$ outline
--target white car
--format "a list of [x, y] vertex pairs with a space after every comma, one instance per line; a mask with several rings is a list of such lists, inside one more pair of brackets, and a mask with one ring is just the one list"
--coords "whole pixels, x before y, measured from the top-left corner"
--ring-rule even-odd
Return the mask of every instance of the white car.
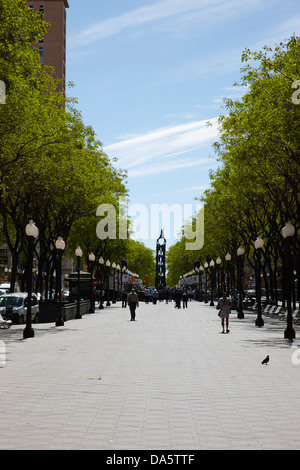
[[[12, 320], [13, 323], [23, 323], [26, 321], [28, 300], [28, 293], [11, 293], [0, 296], [0, 312], [3, 318], [8, 320]], [[31, 299], [31, 321], [37, 323], [38, 319], [39, 309], [39, 303], [36, 294], [33, 293]]]
[[[10, 292], [10, 288], [11, 286], [9, 282], [5, 282], [0, 284], [0, 291], [5, 291], [5, 293], [9, 293]], [[20, 292], [20, 290], [18, 282], [16, 282], [14, 288], [14, 292]]]

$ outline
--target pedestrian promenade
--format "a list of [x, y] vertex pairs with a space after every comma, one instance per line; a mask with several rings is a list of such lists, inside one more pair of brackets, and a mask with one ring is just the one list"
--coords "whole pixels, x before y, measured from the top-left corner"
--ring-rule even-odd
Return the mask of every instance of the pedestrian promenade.
[[[131, 322], [128, 308], [122, 309], [119, 303], [83, 316], [81, 320], [72, 320], [58, 328], [53, 324], [34, 324], [35, 338], [23, 340], [24, 325], [14, 325], [8, 330], [0, 330], [0, 340], [5, 343], [6, 361], [0, 367], [1, 408], [0, 413], [0, 449], [141, 450], [263, 449], [300, 449], [300, 367], [292, 358], [300, 357], [300, 331], [296, 329], [296, 339], [292, 344], [282, 338], [286, 322], [265, 317], [265, 326], [260, 329], [254, 326], [255, 314], [245, 312], [245, 319], [239, 320], [235, 311], [230, 316], [230, 334], [221, 334], [220, 320], [215, 307], [192, 301], [186, 309], [174, 309], [174, 303], [145, 304], [141, 302], [136, 314], [136, 322]], [[269, 354], [271, 363], [264, 366], [260, 363]]]

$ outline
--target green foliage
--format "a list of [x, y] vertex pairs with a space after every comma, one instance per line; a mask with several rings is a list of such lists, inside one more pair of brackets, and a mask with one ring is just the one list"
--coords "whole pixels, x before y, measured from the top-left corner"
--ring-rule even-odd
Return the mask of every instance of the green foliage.
[[[254, 242], [258, 234], [264, 238], [264, 261], [272, 269], [272, 260], [277, 260], [282, 251], [281, 229], [289, 219], [297, 228], [293, 247], [295, 258], [299, 260], [300, 200], [299, 196], [300, 178], [300, 105], [293, 102], [293, 82], [300, 79], [300, 38], [294, 36], [285, 43], [281, 43], [273, 48], [267, 46], [260, 52], [244, 51], [242, 58], [244, 65], [241, 85], [247, 86], [247, 92], [239, 101], [225, 100], [226, 115], [220, 117], [220, 139], [214, 145], [220, 165], [219, 169], [210, 175], [211, 185], [202, 198], [205, 208], [205, 245], [199, 254], [199, 259], [222, 257], [229, 251], [236, 262], [236, 249], [241, 243], [244, 247], [247, 259], [252, 264], [254, 255]], [[191, 269], [192, 265], [187, 268], [187, 257], [180, 240], [168, 253], [169, 272], [173, 282], [177, 281], [180, 274]]]
[[[7, 91], [6, 104], [0, 106], [0, 211], [3, 228], [3, 233], [13, 259], [13, 280], [20, 258], [26, 259], [27, 243], [24, 232], [26, 224], [31, 217], [39, 228], [39, 244], [36, 254], [39, 264], [40, 277], [43, 270], [53, 274], [56, 260], [55, 240], [61, 235], [67, 243], [67, 250], [73, 255], [72, 248], [81, 243], [86, 259], [89, 251], [101, 251], [101, 244], [96, 235], [96, 209], [103, 202], [116, 205], [120, 195], [127, 194], [124, 182], [125, 174], [116, 170], [102, 150], [102, 144], [98, 141], [92, 128], [84, 124], [81, 116], [76, 107], [76, 101], [64, 97], [62, 93], [57, 91], [59, 82], [52, 77], [53, 69], [41, 65], [37, 48], [33, 46], [47, 30], [48, 25], [44, 21], [42, 15], [36, 14], [28, 8], [26, 0], [0, 0], [0, 80], [5, 82]], [[116, 246], [116, 241], [107, 241], [106, 252], [115, 253], [120, 249]]]
[[148, 277], [148, 281], [152, 286], [155, 285], [155, 272], [156, 268], [155, 264], [154, 253], [151, 249], [146, 247], [143, 243], [133, 240], [128, 239], [127, 244], [126, 259], [128, 267], [131, 271], [139, 275], [139, 277], [143, 282]]

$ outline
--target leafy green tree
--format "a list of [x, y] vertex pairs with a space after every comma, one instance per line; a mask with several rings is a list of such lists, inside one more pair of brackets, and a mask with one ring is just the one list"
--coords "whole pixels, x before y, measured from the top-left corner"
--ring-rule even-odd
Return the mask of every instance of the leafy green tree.
[[205, 208], [205, 242], [198, 258], [224, 256], [228, 250], [233, 256], [233, 262], [236, 262], [236, 249], [240, 244], [244, 246], [248, 262], [254, 266], [254, 250], [253, 243], [258, 235], [263, 236], [265, 243], [264, 248], [263, 269], [271, 271], [276, 269], [279, 258], [284, 256], [281, 229], [288, 219], [296, 226], [296, 235], [293, 242], [293, 251], [299, 267], [299, 226], [300, 144], [300, 105], [293, 101], [293, 83], [300, 78], [300, 39], [294, 36], [285, 43], [281, 43], [273, 48], [266, 47], [260, 52], [245, 51], [241, 59], [245, 64], [241, 84], [247, 87], [247, 93], [239, 100], [225, 100], [226, 113], [220, 117], [220, 140], [214, 145], [221, 167], [211, 174], [211, 186], [202, 198]]
[[154, 255], [153, 250], [146, 247], [143, 243], [134, 240], [128, 239], [127, 244], [126, 258], [128, 269], [132, 272], [136, 273], [143, 282], [148, 277], [148, 281], [151, 285], [155, 285], [155, 273], [156, 269]]
[[15, 162], [22, 164], [22, 160], [28, 158], [35, 158], [37, 150], [65, 138], [62, 125], [64, 117], [64, 96], [60, 93], [56, 92], [58, 81], [52, 78], [53, 69], [41, 65], [38, 49], [32, 47], [47, 30], [48, 25], [43, 21], [42, 15], [35, 13], [29, 9], [25, 0], [1, 0], [0, 5], [0, 79], [6, 84], [6, 104], [0, 106], [0, 170], [5, 176], [5, 171], [8, 165]]
[[[97, 140], [93, 129], [83, 123], [82, 118], [75, 106], [75, 100], [66, 99], [57, 89], [58, 81], [53, 79], [52, 74], [53, 70], [41, 65], [38, 52], [32, 45], [40, 40], [40, 35], [45, 33], [48, 26], [43, 20], [42, 15], [36, 14], [29, 9], [25, 0], [0, 0], [0, 79], [4, 81], [7, 89], [6, 104], [0, 106], [0, 211], [5, 239], [12, 256], [13, 264], [12, 285], [15, 279], [20, 258], [26, 260], [27, 244], [24, 228], [31, 217], [39, 228], [39, 243], [35, 254], [39, 264], [39, 276], [45, 270], [50, 276], [54, 273], [56, 259], [55, 240], [61, 235], [67, 242], [70, 235], [70, 242], [80, 235], [85, 245], [86, 233], [78, 233], [89, 219], [88, 230], [94, 222], [94, 244], [96, 239], [95, 233], [96, 221], [95, 213], [98, 205], [104, 202], [115, 203], [118, 195], [125, 193], [124, 174], [115, 170], [108, 158], [103, 152], [101, 143]], [[86, 245], [86, 254], [90, 247]]]

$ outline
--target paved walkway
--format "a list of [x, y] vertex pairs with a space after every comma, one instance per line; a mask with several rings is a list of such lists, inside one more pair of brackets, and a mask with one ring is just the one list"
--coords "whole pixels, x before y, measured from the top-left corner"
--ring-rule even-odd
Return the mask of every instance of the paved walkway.
[[[300, 449], [300, 365], [293, 364], [292, 355], [300, 344], [300, 330], [293, 345], [283, 339], [285, 322], [265, 317], [265, 326], [259, 329], [254, 326], [255, 314], [246, 314], [243, 320], [236, 319], [236, 312], [231, 315], [230, 334], [221, 334], [220, 322], [215, 308], [192, 301], [187, 309], [175, 309], [174, 304], [140, 305], [135, 322], [131, 322], [128, 308], [122, 309], [120, 303], [77, 320], [66, 322], [64, 327], [57, 328], [52, 324], [34, 324], [35, 338], [22, 340], [23, 325], [15, 325], [9, 330], [0, 330], [0, 338], [6, 345], [6, 363], [0, 366], [1, 409], [0, 414], [0, 449], [74, 449], [135, 450], [268, 449]], [[270, 365], [262, 366], [261, 361], [270, 354]]]

